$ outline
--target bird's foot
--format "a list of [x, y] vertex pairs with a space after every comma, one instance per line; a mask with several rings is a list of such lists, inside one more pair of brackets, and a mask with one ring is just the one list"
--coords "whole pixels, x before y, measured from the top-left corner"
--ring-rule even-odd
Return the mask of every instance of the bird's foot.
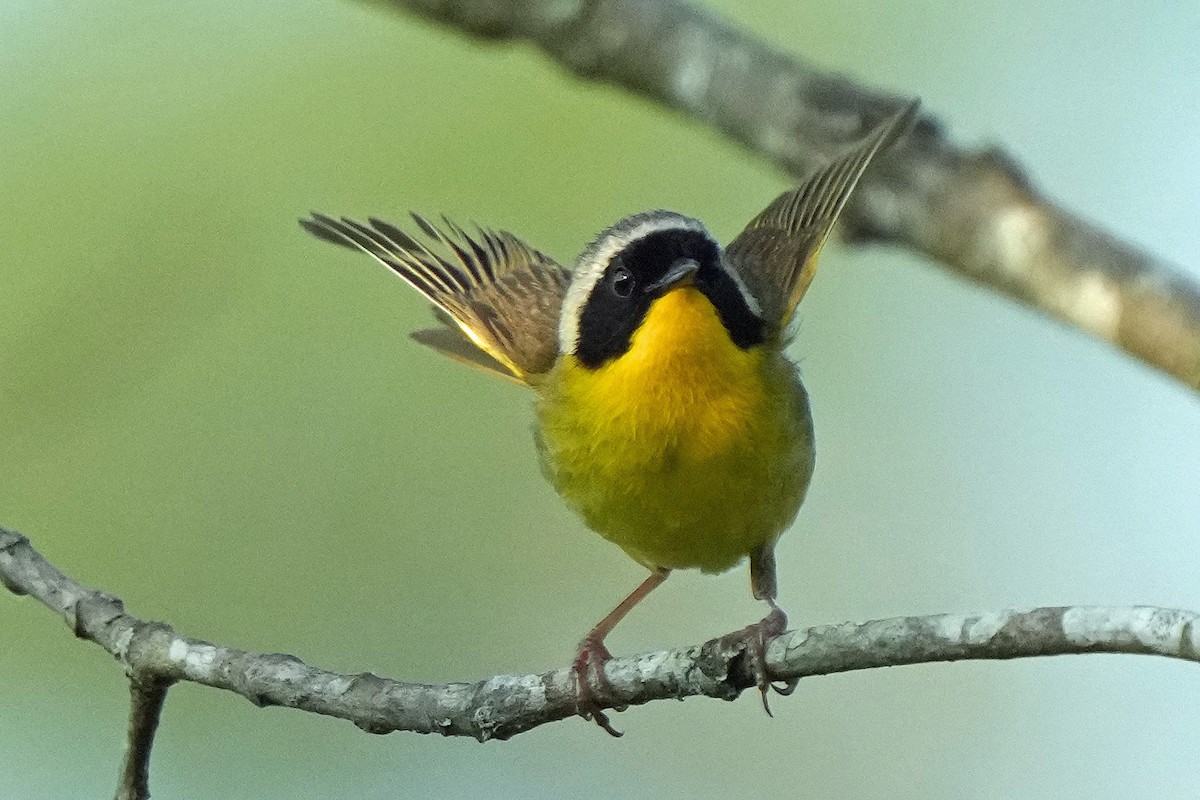
[[764, 709], [769, 716], [773, 716], [768, 703], [768, 691], [772, 689], [779, 694], [785, 696], [790, 695], [795, 689], [799, 680], [795, 678], [785, 681], [771, 681], [766, 662], [766, 650], [769, 642], [786, 631], [788, 622], [785, 612], [772, 602], [770, 613], [760, 621], [722, 637], [722, 644], [727, 647], [741, 647], [749, 660], [750, 667], [761, 695]]
[[[579, 715], [594, 722], [613, 737], [620, 737], [624, 734], [614, 728], [609, 721], [608, 717], [600, 708], [597, 701], [598, 696], [612, 696], [612, 686], [605, 673], [603, 665], [613, 657], [601, 638], [589, 635], [580, 642], [575, 660], [572, 665], [576, 686], [576, 710]], [[625, 709], [623, 705], [615, 708], [619, 712]]]

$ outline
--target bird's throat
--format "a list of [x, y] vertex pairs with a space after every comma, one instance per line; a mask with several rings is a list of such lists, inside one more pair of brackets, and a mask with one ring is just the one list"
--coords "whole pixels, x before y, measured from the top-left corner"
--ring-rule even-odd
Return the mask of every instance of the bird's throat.
[[[630, 350], [613, 364], [627, 374], [627, 379], [637, 379], [646, 383], [690, 385], [689, 392], [702, 391], [705, 385], [721, 391], [719, 384], [726, 378], [726, 373], [742, 373], [756, 357], [747, 358], [748, 353], [735, 346], [712, 303], [702, 292], [691, 286], [684, 286], [670, 291], [656, 300], [648, 310], [642, 324], [632, 336]], [[729, 378], [746, 376], [729, 374]]]
[[690, 286], [673, 289], [655, 301], [632, 338], [629, 350], [594, 371], [575, 364], [564, 377], [564, 391], [570, 406], [593, 427], [594, 441], [642, 439], [647, 447], [660, 447], [665, 443], [678, 443], [689, 449], [699, 449], [699, 458], [730, 446], [764, 409], [763, 347], [743, 349], [734, 344], [711, 302], [703, 293]]

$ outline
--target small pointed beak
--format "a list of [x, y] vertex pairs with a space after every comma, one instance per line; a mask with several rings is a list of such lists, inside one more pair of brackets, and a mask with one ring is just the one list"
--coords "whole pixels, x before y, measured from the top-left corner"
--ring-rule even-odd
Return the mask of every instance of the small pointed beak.
[[659, 280], [647, 286], [645, 291], [649, 293], [663, 291], [678, 286], [690, 284], [700, 268], [700, 264], [693, 259], [684, 258], [675, 262]]

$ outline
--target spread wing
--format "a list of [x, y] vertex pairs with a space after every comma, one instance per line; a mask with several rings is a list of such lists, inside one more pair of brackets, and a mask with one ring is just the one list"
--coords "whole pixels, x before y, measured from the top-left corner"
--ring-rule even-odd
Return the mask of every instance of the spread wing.
[[815, 274], [817, 255], [862, 174], [876, 154], [890, 145], [906, 132], [914, 119], [919, 103], [915, 101], [873, 130], [860, 144], [822, 169], [797, 188], [781, 195], [751, 221], [726, 249], [727, 258], [761, 303], [766, 320], [785, 327]]
[[452, 358], [526, 384], [531, 377], [548, 371], [557, 357], [557, 333], [561, 304], [570, 275], [561, 265], [508, 232], [479, 228], [473, 236], [443, 217], [444, 231], [415, 213], [412, 218], [433, 247], [424, 244], [393, 225], [371, 217], [367, 225], [345, 218], [337, 220], [314, 212], [311, 219], [299, 220], [303, 228], [321, 239], [365, 252], [395, 272], [433, 304], [447, 328], [415, 332], [412, 337]]

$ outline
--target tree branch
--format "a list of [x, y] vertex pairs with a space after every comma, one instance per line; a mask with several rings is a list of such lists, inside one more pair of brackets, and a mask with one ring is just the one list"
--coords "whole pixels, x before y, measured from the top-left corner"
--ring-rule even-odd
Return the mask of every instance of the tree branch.
[[150, 797], [149, 788], [149, 763], [155, 734], [170, 683], [155, 678], [143, 679], [133, 677], [130, 682], [131, 704], [127, 745], [120, 775], [116, 800], [145, 800]]
[[[1015, 160], [996, 147], [973, 151], [954, 145], [934, 118], [925, 115], [908, 139], [880, 156], [861, 182], [843, 216], [842, 232], [848, 241], [895, 244], [925, 255], [949, 269], [1119, 347], [1195, 389], [1200, 389], [1200, 287], [1178, 268], [1081, 219], [1038, 193]], [[529, 40], [559, 64], [581, 76], [626, 88], [715, 128], [801, 177], [894, 112], [902, 99], [791, 57], [686, 0], [386, 0], [386, 4], [415, 11], [458, 29], [497, 40]]]
[[[340, 674], [313, 667], [290, 655], [247, 652], [183, 635], [164, 623], [144, 621], [125, 612], [120, 599], [78, 583], [44, 559], [22, 535], [0, 528], [0, 581], [14, 593], [31, 595], [65, 619], [77, 636], [99, 644], [125, 666], [135, 685], [129, 747], [122, 782], [143, 791], [117, 797], [144, 798], [146, 765], [158, 715], [169, 684], [186, 680], [237, 693], [259, 706], [284, 706], [348, 720], [372, 734], [402, 731], [473, 737], [481, 741], [506, 738], [576, 714], [572, 672], [566, 667], [535, 675], [491, 677], [477, 682], [434, 685], [401, 682], [369, 674]], [[1148, 607], [1093, 607], [1079, 606], [961, 615], [931, 615], [819, 626], [785, 633], [770, 644], [766, 661], [774, 679], [781, 680], [898, 665], [974, 659], [1007, 659], [1083, 653], [1127, 653], [1157, 655], [1200, 663], [1200, 615], [1187, 611]], [[604, 666], [613, 694], [597, 698], [602, 708], [621, 708], [663, 699], [702, 696], [731, 700], [755, 682], [740, 647], [729, 648], [718, 639], [689, 647], [614, 659]]]

